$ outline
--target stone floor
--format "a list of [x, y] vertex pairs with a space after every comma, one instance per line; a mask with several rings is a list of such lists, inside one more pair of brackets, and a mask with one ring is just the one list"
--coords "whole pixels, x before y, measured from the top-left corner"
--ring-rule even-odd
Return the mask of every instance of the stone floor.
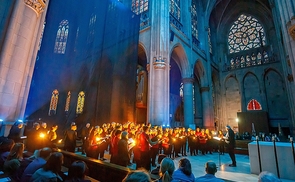
[[[204, 166], [207, 161], [211, 161], [215, 162], [218, 167], [218, 171], [215, 175], [217, 176], [215, 177], [221, 178], [227, 181], [244, 182], [257, 182], [258, 180], [258, 175], [256, 174], [251, 174], [249, 157], [248, 155], [244, 155], [236, 154], [237, 167], [230, 167], [227, 165], [231, 164], [231, 160], [228, 154], [222, 155], [217, 154], [219, 153], [215, 153], [211, 154], [204, 155], [190, 156], [186, 156], [187, 159], [189, 159], [192, 165], [193, 173], [196, 178], [205, 174], [205, 168]], [[179, 160], [184, 157], [179, 157], [174, 159], [175, 164], [176, 168], [177, 168]], [[108, 153], [105, 153], [106, 162], [109, 162], [109, 157], [110, 157]], [[282, 182], [292, 182], [292, 180], [282, 179], [281, 178]], [[136, 164], [129, 166], [132, 170], [136, 168]], [[78, 152], [76, 153], [80, 154], [82, 153]]]

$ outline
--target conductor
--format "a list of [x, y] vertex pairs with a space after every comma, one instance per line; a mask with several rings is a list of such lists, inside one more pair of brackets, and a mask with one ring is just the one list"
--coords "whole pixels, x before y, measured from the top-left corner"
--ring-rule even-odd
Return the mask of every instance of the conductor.
[[234, 152], [235, 146], [235, 136], [234, 132], [228, 124], [226, 127], [227, 132], [225, 138], [225, 142], [227, 143], [227, 147], [229, 155], [232, 161], [232, 164], [228, 165], [231, 167], [236, 167], [236, 160]]

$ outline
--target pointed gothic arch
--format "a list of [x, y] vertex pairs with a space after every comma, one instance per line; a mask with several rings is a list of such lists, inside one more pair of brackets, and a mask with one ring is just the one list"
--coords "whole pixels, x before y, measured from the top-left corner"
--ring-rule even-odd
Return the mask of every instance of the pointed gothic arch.
[[181, 72], [182, 78], [186, 78], [191, 77], [192, 73], [191, 74], [191, 70], [187, 57], [187, 55], [182, 45], [178, 43], [172, 47], [170, 55], [171, 55], [170, 58], [171, 59], [175, 60]]

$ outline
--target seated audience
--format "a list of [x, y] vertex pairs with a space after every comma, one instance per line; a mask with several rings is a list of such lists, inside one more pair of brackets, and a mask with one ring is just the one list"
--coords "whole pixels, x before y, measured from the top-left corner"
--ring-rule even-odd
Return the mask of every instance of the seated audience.
[[36, 171], [45, 165], [52, 152], [53, 151], [49, 148], [45, 147], [45, 148], [39, 150], [38, 156], [26, 167], [21, 177], [21, 182], [26, 182], [30, 181], [31, 176], [33, 175], [35, 171]]
[[88, 168], [85, 162], [83, 161], [76, 161], [74, 162], [73, 162], [69, 169], [68, 173], [68, 177], [66, 181], [67, 182], [92, 182], [89, 180], [85, 180], [85, 177], [88, 172]]
[[278, 178], [272, 173], [267, 171], [264, 171], [260, 173], [258, 177], [258, 182], [280, 182], [282, 181]]
[[167, 158], [167, 155], [163, 154], [159, 154], [158, 157], [158, 161], [157, 159], [158, 166], [154, 169], [151, 171], [151, 174], [159, 175], [160, 169], [160, 165], [162, 161], [166, 156]]
[[160, 178], [156, 181], [159, 182], [171, 182], [172, 180], [172, 176], [175, 169], [175, 165], [173, 160], [170, 158], [167, 157], [163, 159], [160, 165], [160, 171], [159, 169]]
[[24, 144], [22, 143], [15, 143], [12, 147], [9, 154], [8, 155], [6, 161], [4, 162], [3, 169], [5, 173], [11, 176], [12, 174], [13, 176], [21, 165], [21, 161], [23, 160]]
[[174, 172], [172, 176], [173, 180], [172, 181], [192, 182], [196, 181], [195, 180], [195, 178], [192, 172], [191, 164], [189, 160], [185, 158], [184, 158], [179, 161], [179, 168]]
[[58, 181], [63, 181], [63, 180], [59, 174], [60, 173], [63, 162], [63, 154], [59, 152], [55, 152], [51, 154], [48, 160], [44, 166], [36, 171], [32, 176], [31, 180], [32, 182], [49, 181], [57, 182]]
[[11, 139], [6, 138], [8, 137], [2, 137], [4, 136], [0, 137], [0, 169], [3, 170], [3, 167], [4, 163], [6, 160], [9, 154], [11, 149], [14, 144], [14, 141]]
[[208, 161], [205, 165], [205, 169], [206, 173], [205, 175], [197, 178], [196, 179], [195, 181], [198, 182], [222, 182], [224, 181], [215, 177], [215, 173], [217, 172], [217, 168], [215, 163], [211, 161]]
[[145, 169], [140, 169], [142, 170], [137, 170], [129, 172], [126, 176], [122, 181], [123, 182], [152, 182], [152, 181], [149, 174]]

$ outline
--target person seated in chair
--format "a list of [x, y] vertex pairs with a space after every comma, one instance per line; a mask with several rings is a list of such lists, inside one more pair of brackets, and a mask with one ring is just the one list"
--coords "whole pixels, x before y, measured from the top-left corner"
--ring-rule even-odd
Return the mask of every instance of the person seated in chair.
[[195, 182], [222, 182], [224, 181], [215, 177], [215, 173], [217, 172], [217, 168], [215, 163], [211, 161], [209, 161], [205, 164], [205, 168], [206, 174], [203, 176], [196, 178]]
[[38, 155], [25, 169], [21, 177], [21, 182], [29, 182], [31, 177], [34, 173], [36, 171], [45, 165], [52, 152], [52, 150], [50, 148], [46, 147], [39, 150]]

